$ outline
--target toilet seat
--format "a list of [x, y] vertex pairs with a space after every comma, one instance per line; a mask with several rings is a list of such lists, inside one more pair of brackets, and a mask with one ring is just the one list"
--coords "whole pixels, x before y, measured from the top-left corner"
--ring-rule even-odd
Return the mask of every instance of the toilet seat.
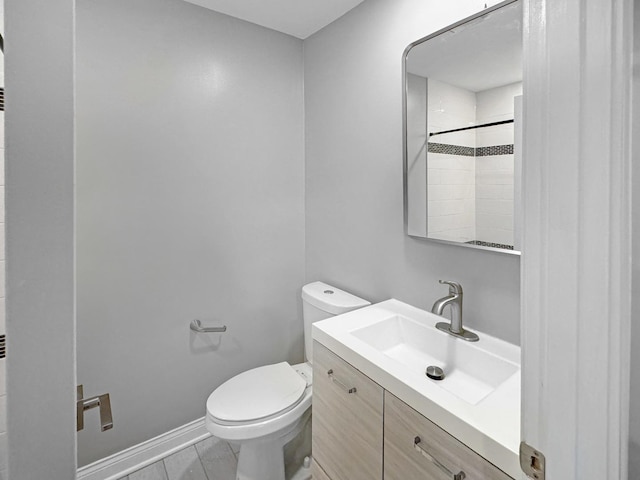
[[305, 379], [292, 367], [286, 361], [277, 364], [262, 366], [240, 373], [224, 383], [211, 394], [207, 401], [207, 413], [210, 418], [220, 425], [241, 425], [251, 423], [262, 422], [283, 414], [297, 406], [303, 399], [307, 385]]
[[213, 406], [211, 400], [212, 393], [207, 401], [205, 423], [209, 432], [219, 438], [229, 441], [243, 442], [253, 440], [269, 438], [291, 428], [304, 417], [305, 412], [311, 407], [312, 399], [312, 366], [308, 363], [302, 363], [291, 366], [286, 365], [302, 378], [306, 386], [300, 399], [279, 412], [273, 412], [267, 417], [258, 420], [248, 421], [224, 422], [214, 417], [211, 411]]

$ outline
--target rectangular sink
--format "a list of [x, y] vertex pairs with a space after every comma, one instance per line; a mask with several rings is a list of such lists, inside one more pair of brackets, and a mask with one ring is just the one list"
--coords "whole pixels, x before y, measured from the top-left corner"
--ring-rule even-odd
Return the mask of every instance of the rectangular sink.
[[[468, 343], [449, 335], [422, 321], [413, 320], [402, 315], [392, 315], [368, 326], [351, 330], [350, 334], [392, 359], [402, 364], [415, 373], [423, 376], [425, 382], [431, 382], [472, 405], [476, 405], [483, 399], [520, 370], [519, 365], [481, 349], [481, 343]], [[443, 380], [432, 380], [425, 375], [425, 371], [428, 366], [436, 366], [443, 369], [445, 376]]]

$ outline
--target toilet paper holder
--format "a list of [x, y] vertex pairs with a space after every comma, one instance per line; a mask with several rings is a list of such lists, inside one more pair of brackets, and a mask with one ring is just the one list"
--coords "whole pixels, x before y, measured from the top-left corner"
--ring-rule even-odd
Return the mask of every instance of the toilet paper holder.
[[195, 332], [200, 333], [221, 333], [226, 332], [227, 328], [225, 325], [218, 327], [203, 327], [199, 319], [193, 319], [190, 324], [190, 329]]

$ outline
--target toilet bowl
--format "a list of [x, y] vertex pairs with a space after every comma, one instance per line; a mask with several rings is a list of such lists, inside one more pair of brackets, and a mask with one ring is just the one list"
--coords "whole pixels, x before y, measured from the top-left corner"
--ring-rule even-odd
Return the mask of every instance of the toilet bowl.
[[[284, 362], [279, 364], [264, 366], [241, 373], [214, 391], [207, 401], [206, 427], [214, 436], [240, 445], [237, 480], [253, 480], [258, 478], [280, 480], [284, 479], [283, 447], [299, 433], [309, 418], [312, 394], [312, 372], [311, 365], [307, 363], [292, 365]], [[270, 389], [266, 383], [272, 380], [277, 387]], [[293, 376], [297, 376], [298, 383]]]
[[[312, 364], [308, 362], [292, 365], [285, 362], [262, 366], [243, 372], [225, 382], [210, 395], [206, 404], [206, 427], [215, 437], [240, 445], [236, 480], [285, 480], [283, 447], [301, 432], [311, 415], [312, 391]], [[315, 282], [304, 286], [302, 291], [305, 343], [305, 357], [311, 359], [311, 323], [368, 305], [367, 301], [320, 282]]]

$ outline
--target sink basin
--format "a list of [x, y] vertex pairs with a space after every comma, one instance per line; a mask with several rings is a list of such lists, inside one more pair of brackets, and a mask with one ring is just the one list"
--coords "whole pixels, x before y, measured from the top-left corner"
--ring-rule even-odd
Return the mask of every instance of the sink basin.
[[[392, 359], [402, 364], [419, 375], [424, 375], [424, 382], [431, 382], [472, 405], [479, 402], [520, 370], [518, 365], [481, 348], [481, 343], [471, 343], [463, 341], [438, 330], [434, 326], [423, 321], [417, 321], [401, 315], [392, 315], [373, 324], [349, 331], [353, 336]], [[431, 380], [424, 374], [427, 366], [438, 366], [445, 372], [444, 380]], [[440, 319], [434, 315], [434, 320]]]

